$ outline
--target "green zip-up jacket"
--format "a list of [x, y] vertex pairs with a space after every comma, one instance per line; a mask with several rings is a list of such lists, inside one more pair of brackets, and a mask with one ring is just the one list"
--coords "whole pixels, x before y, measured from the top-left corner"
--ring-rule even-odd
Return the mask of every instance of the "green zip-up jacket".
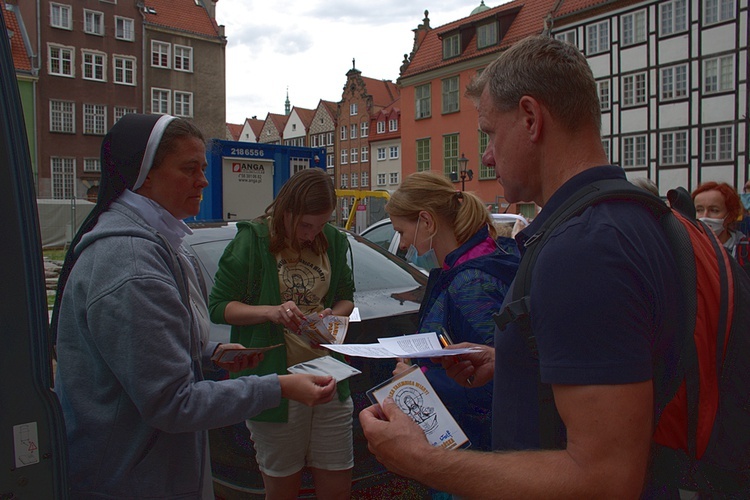
[[[267, 221], [237, 222], [237, 234], [227, 247], [219, 262], [214, 285], [209, 297], [209, 309], [211, 320], [215, 323], [226, 324], [224, 314], [227, 304], [233, 300], [252, 305], [281, 305], [281, 300], [276, 258], [269, 250], [270, 238]], [[348, 242], [346, 236], [329, 223], [322, 230], [328, 242], [327, 252], [331, 270], [329, 289], [324, 299], [324, 307], [331, 307], [340, 300], [353, 301], [354, 285], [352, 270], [347, 261]], [[283, 325], [267, 322], [255, 325], [231, 326], [231, 341], [250, 347], [261, 347], [285, 343]], [[278, 348], [265, 352], [263, 361], [254, 369], [231, 374], [234, 377], [245, 375], [287, 374], [286, 349]], [[288, 400], [283, 397], [280, 406], [264, 411], [251, 419], [256, 421], [277, 422], [287, 422]], [[339, 399], [344, 401], [350, 394], [348, 381], [344, 380], [337, 385]], [[340, 355], [334, 354], [337, 358], [343, 360]]]

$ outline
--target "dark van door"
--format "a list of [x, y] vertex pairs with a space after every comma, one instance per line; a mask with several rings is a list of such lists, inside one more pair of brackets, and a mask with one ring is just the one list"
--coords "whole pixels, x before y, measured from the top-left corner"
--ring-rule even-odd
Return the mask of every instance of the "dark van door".
[[48, 320], [39, 227], [29, 152], [18, 90], [4, 17], [0, 14], [0, 232], [0, 353], [0, 499], [68, 499], [64, 424], [59, 404], [52, 388], [51, 358], [47, 333]]

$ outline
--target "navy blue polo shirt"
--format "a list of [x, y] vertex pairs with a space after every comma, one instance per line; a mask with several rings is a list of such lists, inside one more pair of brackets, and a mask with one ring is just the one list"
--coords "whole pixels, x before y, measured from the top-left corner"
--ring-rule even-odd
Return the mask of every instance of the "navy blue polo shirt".
[[[531, 285], [531, 306], [532, 328], [537, 338], [539, 361], [531, 357], [522, 335], [514, 323], [495, 333], [496, 359], [493, 402], [493, 450], [535, 449], [539, 447], [538, 373], [544, 383], [574, 385], [620, 384], [643, 382], [653, 377], [655, 360], [664, 360], [671, 365], [676, 357], [674, 342], [679, 311], [676, 294], [678, 278], [667, 240], [657, 220], [635, 202], [605, 202], [592, 207], [556, 228], [540, 254], [533, 270]], [[534, 221], [516, 237], [523, 252], [523, 242], [536, 232], [548, 216], [578, 189], [596, 180], [625, 177], [623, 170], [615, 166], [603, 166], [587, 170], [575, 176], [558, 189]], [[658, 415], [667, 398], [657, 377], [655, 387]]]

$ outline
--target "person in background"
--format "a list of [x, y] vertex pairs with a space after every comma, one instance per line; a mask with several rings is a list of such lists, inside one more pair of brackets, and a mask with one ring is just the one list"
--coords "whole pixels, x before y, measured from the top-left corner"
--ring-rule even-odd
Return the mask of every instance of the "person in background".
[[[495, 332], [494, 347], [461, 343], [457, 347], [476, 347], [478, 352], [461, 355], [461, 361], [444, 359], [447, 373], [462, 386], [476, 387], [493, 380], [492, 439], [494, 453], [431, 447], [420, 428], [391, 401], [362, 410], [359, 418], [371, 452], [391, 470], [436, 489], [471, 498], [637, 498], [645, 489], [655, 420], [670, 398], [670, 372], [658, 377], [653, 368], [657, 358], [670, 367], [677, 366], [677, 334], [681, 308], [674, 290], [678, 288], [677, 268], [659, 222], [640, 204], [614, 200], [595, 205], [555, 227], [535, 264], [530, 286], [529, 304], [538, 357], [531, 351], [517, 322]], [[533, 202], [544, 209], [516, 237], [522, 252], [546, 219], [583, 187], [599, 179], [626, 179], [622, 168], [609, 164], [601, 139], [601, 113], [595, 80], [586, 58], [576, 47], [548, 36], [534, 36], [515, 42], [470, 83], [466, 94], [477, 106], [480, 130], [489, 136], [482, 163], [494, 168], [508, 203]], [[539, 383], [549, 384], [559, 417], [548, 422], [540, 418]], [[550, 449], [541, 449], [543, 432], [557, 439]]]
[[741, 202], [743, 206], [743, 216], [742, 221], [738, 224], [738, 228], [741, 232], [747, 236], [750, 236], [750, 179], [743, 185], [743, 192], [740, 194]]
[[[251, 222], [238, 222], [236, 235], [221, 257], [209, 301], [211, 321], [232, 325], [231, 339], [249, 347], [283, 344], [284, 348], [269, 350], [258, 367], [250, 372], [258, 374], [283, 374], [293, 365], [327, 355], [329, 351], [306, 341], [298, 332], [301, 323], [309, 314], [349, 316], [353, 310], [354, 275], [347, 261], [348, 241], [343, 233], [328, 223], [335, 207], [336, 197], [331, 178], [320, 168], [311, 168], [296, 173], [285, 183], [263, 216]], [[317, 496], [326, 499], [349, 499], [353, 461], [352, 422], [353, 405], [347, 380], [338, 383], [337, 397], [327, 404], [310, 408], [285, 399], [278, 408], [266, 411], [247, 421], [268, 498], [275, 499], [296, 498], [301, 484], [302, 470], [306, 465], [311, 468]]]
[[[494, 313], [498, 312], [517, 270], [519, 259], [501, 249], [495, 240], [495, 229], [489, 214], [481, 200], [473, 193], [457, 191], [445, 176], [430, 172], [419, 172], [408, 176], [391, 196], [386, 207], [395, 231], [399, 233], [401, 250], [407, 250], [407, 260], [431, 271], [420, 311], [418, 332], [445, 332], [453, 342], [468, 342], [493, 346]], [[428, 380], [469, 438], [474, 449], [487, 450], [491, 448], [491, 415], [492, 383], [476, 388], [463, 388], [448, 377], [440, 365], [423, 360], [421, 364]], [[395, 372], [401, 372], [407, 366], [399, 362]]]
[[[210, 342], [205, 290], [199, 271], [180, 242], [192, 230], [181, 220], [198, 214], [202, 191], [208, 184], [204, 173], [206, 162], [203, 134], [189, 121], [166, 115], [127, 114], [117, 122], [103, 140], [101, 155], [102, 175], [97, 203], [72, 242], [60, 276], [52, 321], [52, 336], [57, 342], [57, 371], [54, 389], [61, 403], [67, 434], [72, 498], [214, 498], [207, 429], [236, 424], [261, 411], [278, 406], [285, 396], [311, 405], [332, 399], [336, 387], [332, 378], [294, 375], [237, 378], [218, 382], [203, 380], [202, 369], [216, 369], [210, 359], [215, 353], [242, 345]], [[257, 354], [220, 367], [236, 371], [256, 365], [263, 357]]]
[[726, 183], [720, 183], [709, 181], [698, 186], [691, 194], [695, 206], [697, 218], [706, 224], [714, 233], [730, 254], [737, 259], [738, 246], [746, 252], [747, 241], [740, 243], [746, 238], [743, 233], [735, 229], [737, 222], [742, 214], [743, 207], [741, 203], [740, 198], [735, 189]]

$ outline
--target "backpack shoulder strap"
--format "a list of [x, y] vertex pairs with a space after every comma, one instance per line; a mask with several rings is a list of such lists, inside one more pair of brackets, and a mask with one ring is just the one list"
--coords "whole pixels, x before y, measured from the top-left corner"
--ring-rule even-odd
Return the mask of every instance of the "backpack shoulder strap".
[[[518, 323], [521, 334], [532, 356], [538, 360], [538, 352], [536, 338], [531, 327], [530, 294], [532, 271], [539, 254], [550, 236], [559, 225], [582, 213], [589, 207], [604, 201], [620, 200], [641, 203], [658, 218], [670, 213], [670, 209], [658, 198], [623, 179], [609, 179], [594, 182], [580, 189], [561, 206], [551, 214], [539, 230], [526, 241], [525, 250], [512, 288], [510, 301], [494, 318], [497, 325], [502, 331], [511, 322]], [[538, 383], [540, 447], [544, 449], [559, 448], [564, 447], [564, 429], [555, 405], [551, 386], [543, 383], [539, 377]]]

